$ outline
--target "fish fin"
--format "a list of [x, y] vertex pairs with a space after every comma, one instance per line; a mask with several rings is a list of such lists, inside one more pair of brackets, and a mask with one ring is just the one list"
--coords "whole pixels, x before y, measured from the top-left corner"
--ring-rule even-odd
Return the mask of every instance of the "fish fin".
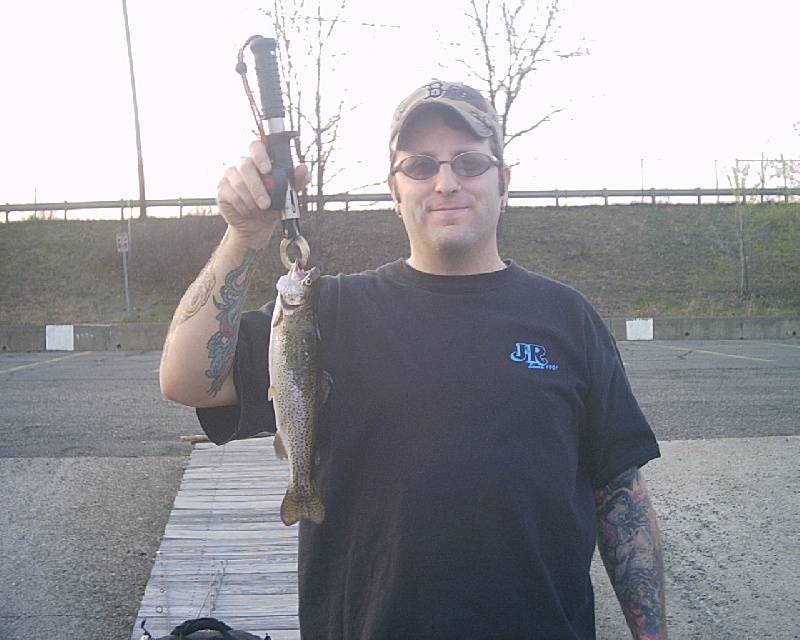
[[323, 523], [325, 516], [325, 510], [321, 498], [314, 487], [307, 499], [299, 499], [296, 491], [292, 491], [291, 488], [287, 492], [281, 504], [280, 515], [282, 522], [287, 526], [294, 524], [303, 518], [309, 519], [317, 524]]
[[333, 381], [332, 377], [327, 371], [323, 370], [322, 375], [320, 391], [320, 400], [319, 402], [320, 406], [325, 403], [329, 395], [330, 391]]
[[288, 455], [284, 444], [281, 436], [281, 432], [279, 429], [274, 436], [274, 449], [277, 457], [281, 459], [287, 459]]

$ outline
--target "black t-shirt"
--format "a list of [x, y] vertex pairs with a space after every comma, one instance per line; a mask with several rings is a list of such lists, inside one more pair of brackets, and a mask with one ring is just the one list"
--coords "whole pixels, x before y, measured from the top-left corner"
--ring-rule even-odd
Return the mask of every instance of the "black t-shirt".
[[[304, 638], [594, 638], [594, 606], [589, 570], [596, 537], [593, 492], [626, 470], [659, 456], [657, 442], [631, 391], [612, 335], [591, 305], [575, 290], [511, 264], [501, 272], [457, 277], [422, 274], [400, 261], [367, 273], [323, 278], [319, 308], [325, 368], [333, 378], [332, 391], [320, 417], [316, 482], [327, 511], [323, 525], [301, 521], [299, 543], [299, 611]], [[265, 396], [268, 385], [267, 356], [271, 307], [243, 315], [234, 376], [241, 405], [198, 412], [204, 429], [215, 443], [275, 430], [273, 411]]]

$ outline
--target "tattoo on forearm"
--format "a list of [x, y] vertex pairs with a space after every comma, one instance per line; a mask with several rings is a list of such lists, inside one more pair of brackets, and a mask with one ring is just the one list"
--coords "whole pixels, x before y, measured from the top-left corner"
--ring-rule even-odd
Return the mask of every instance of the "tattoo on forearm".
[[208, 353], [211, 360], [210, 368], [205, 373], [212, 381], [208, 394], [215, 397], [231, 373], [233, 364], [239, 321], [248, 283], [259, 254], [256, 250], [251, 249], [245, 254], [242, 264], [227, 274], [224, 285], [220, 289], [220, 300], [214, 295], [213, 302], [218, 311], [216, 318], [219, 322], [220, 329], [210, 339], [207, 344]]
[[606, 487], [596, 492], [598, 531], [598, 547], [634, 638], [653, 638], [663, 639], [667, 638], [664, 587], [663, 550], [657, 523], [644, 482], [635, 468], [621, 475]]
[[175, 326], [184, 322], [196, 314], [207, 302], [216, 284], [216, 278], [211, 262], [204, 267], [204, 268], [196, 280], [186, 293], [181, 303], [180, 309], [173, 322]]
[[197, 314], [202, 307], [206, 304], [216, 284], [216, 278], [210, 261], [186, 292], [180, 302], [168, 330], [162, 354], [162, 363], [166, 360], [175, 328]]

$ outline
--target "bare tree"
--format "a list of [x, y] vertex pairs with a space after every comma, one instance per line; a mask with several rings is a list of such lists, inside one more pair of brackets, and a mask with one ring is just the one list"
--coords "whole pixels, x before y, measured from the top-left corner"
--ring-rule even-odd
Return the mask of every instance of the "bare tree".
[[315, 156], [312, 166], [312, 170], [315, 174], [316, 196], [316, 212], [323, 212], [325, 203], [324, 192], [324, 186], [328, 177], [329, 159], [338, 138], [339, 125], [341, 120], [344, 102], [340, 100], [332, 110], [326, 115], [323, 106], [323, 71], [327, 45], [346, 5], [346, 0], [342, 0], [335, 18], [331, 20], [325, 20], [322, 15], [321, 8], [321, 3], [317, 3], [316, 28], [316, 37], [312, 39], [314, 67], [316, 72], [315, 85], [313, 119], [311, 125]]
[[[767, 158], [763, 152], [758, 160], [737, 160], [737, 166], [748, 164], [746, 166], [757, 165], [758, 172], [756, 188], [764, 189], [770, 187], [782, 187], [784, 191], [783, 199], [787, 202], [791, 201], [790, 190], [800, 185], [800, 160], [786, 158], [783, 154], [778, 158]], [[770, 197], [763, 194], [759, 196], [762, 204]]]
[[789, 189], [796, 187], [800, 184], [800, 160], [786, 158], [782, 153], [779, 159], [774, 159], [769, 161], [771, 172], [769, 177], [778, 180], [785, 191], [785, 200], [789, 202]]
[[[331, 153], [335, 150], [344, 103], [340, 100], [331, 106], [326, 100], [326, 94], [323, 86], [325, 77], [329, 76], [337, 57], [327, 51], [347, 0], [342, 0], [333, 19], [323, 16], [321, 0], [317, 0], [315, 7], [309, 7], [304, 0], [273, 0], [273, 10], [264, 12], [272, 17], [278, 45], [279, 62], [281, 66], [290, 127], [299, 134], [295, 141], [296, 154], [299, 161], [309, 164], [312, 176], [311, 190], [317, 213], [323, 212], [325, 205], [325, 186], [330, 180], [329, 164]], [[306, 98], [310, 93], [314, 105], [308, 108]], [[311, 135], [304, 135], [307, 130]]]
[[512, 109], [517, 102], [524, 88], [529, 85], [533, 74], [545, 65], [588, 53], [583, 47], [561, 53], [556, 47], [556, 38], [558, 31], [559, 0], [551, 0], [545, 5], [518, 0], [497, 2], [492, 0], [471, 0], [466, 13], [478, 42], [473, 51], [479, 61], [477, 65], [466, 59], [460, 60], [474, 77], [482, 82], [491, 101], [500, 116], [506, 146], [515, 140], [534, 130], [564, 109], [556, 108], [513, 131], [509, 131], [509, 120]]

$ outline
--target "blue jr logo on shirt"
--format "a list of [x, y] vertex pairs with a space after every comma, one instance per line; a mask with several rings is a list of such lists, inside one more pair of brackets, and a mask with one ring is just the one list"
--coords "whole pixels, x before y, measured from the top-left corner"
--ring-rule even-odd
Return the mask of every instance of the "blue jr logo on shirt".
[[554, 371], [558, 369], [558, 365], [550, 364], [546, 354], [546, 350], [544, 346], [533, 344], [517, 342], [516, 345], [516, 350], [510, 354], [511, 360], [517, 362], [523, 362], [527, 363], [529, 369], [546, 370]]

